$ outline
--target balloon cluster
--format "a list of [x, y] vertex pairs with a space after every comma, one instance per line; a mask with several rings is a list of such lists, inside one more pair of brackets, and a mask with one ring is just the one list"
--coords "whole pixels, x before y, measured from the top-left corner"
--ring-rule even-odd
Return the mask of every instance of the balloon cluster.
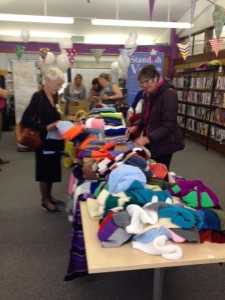
[[120, 55], [118, 58], [118, 62], [116, 62], [116, 61], [111, 64], [111, 70], [113, 74], [117, 74], [119, 78], [126, 79], [127, 75], [128, 68], [130, 64], [130, 60], [129, 56], [130, 56], [136, 51], [137, 45], [137, 41], [136, 43], [137, 37], [137, 33], [135, 32], [130, 32], [128, 37], [125, 42], [125, 47], [122, 49], [120, 49]]
[[49, 48], [40, 48], [39, 67], [42, 73], [46, 73], [47, 70], [52, 67], [57, 67], [64, 73], [66, 72], [74, 61], [76, 50], [73, 50], [73, 44], [71, 39], [66, 37], [60, 41], [59, 46], [61, 50], [61, 54], [59, 54], [56, 59], [55, 56], [52, 52], [51, 53]]

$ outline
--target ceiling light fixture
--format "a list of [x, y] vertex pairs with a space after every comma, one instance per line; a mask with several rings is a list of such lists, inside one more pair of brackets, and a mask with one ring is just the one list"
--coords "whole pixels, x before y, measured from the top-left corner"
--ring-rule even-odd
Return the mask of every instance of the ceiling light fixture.
[[192, 24], [191, 23], [179, 22], [169, 22], [149, 21], [142, 21], [130, 20], [102, 19], [92, 19], [92, 25], [111, 26], [130, 27], [138, 27], [157, 28], [191, 28], [192, 26]]
[[46, 16], [29, 15], [25, 15], [7, 14], [0, 14], [0, 21], [5, 21], [24, 22], [45, 23], [62, 24], [73, 24], [74, 22], [74, 18], [70, 17], [64, 17]]

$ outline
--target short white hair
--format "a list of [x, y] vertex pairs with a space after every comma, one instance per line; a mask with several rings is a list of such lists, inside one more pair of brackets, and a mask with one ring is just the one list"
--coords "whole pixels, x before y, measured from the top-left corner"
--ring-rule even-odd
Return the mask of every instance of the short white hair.
[[58, 79], [62, 80], [63, 82], [65, 81], [63, 72], [58, 68], [57, 67], [53, 67], [51, 68], [46, 72], [45, 77], [47, 79], [51, 79], [49, 80], [56, 81]]

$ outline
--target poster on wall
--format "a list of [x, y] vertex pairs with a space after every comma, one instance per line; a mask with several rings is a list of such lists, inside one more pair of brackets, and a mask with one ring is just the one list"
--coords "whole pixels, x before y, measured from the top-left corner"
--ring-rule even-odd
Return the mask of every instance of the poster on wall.
[[127, 80], [127, 100], [129, 104], [132, 104], [138, 91], [141, 89], [137, 79], [137, 76], [139, 71], [144, 65], [149, 64], [154, 64], [159, 72], [163, 75], [164, 57], [164, 53], [158, 52], [152, 48], [151, 52], [147, 53], [135, 53], [131, 56], [130, 57], [130, 64], [128, 69]]
[[15, 105], [15, 113], [16, 123], [20, 122], [23, 113], [25, 109], [29, 103], [34, 92], [36, 92], [38, 88], [36, 62], [34, 61], [23, 61], [17, 60], [19, 61], [12, 61], [13, 88]]
[[[12, 67], [13, 89], [15, 105], [15, 119], [16, 123], [20, 122], [23, 113], [26, 108], [30, 102], [32, 96], [38, 89], [37, 70], [35, 61], [23, 61], [20, 60], [16, 61], [11, 61]], [[28, 151], [28, 148], [19, 144], [17, 144], [18, 151]]]

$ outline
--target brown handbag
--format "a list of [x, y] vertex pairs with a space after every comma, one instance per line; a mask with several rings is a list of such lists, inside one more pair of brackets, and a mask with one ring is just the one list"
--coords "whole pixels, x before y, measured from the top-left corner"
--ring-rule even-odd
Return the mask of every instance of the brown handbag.
[[[39, 131], [36, 130], [32, 128], [25, 127], [22, 123], [23, 122], [20, 122], [16, 124], [15, 129], [15, 133], [16, 141], [17, 143], [27, 147], [30, 148], [35, 149], [41, 146], [42, 142]], [[33, 119], [36, 119], [38, 121], [40, 116], [41, 102], [42, 102], [41, 95], [40, 95], [38, 112], [37, 113], [36, 117]]]

